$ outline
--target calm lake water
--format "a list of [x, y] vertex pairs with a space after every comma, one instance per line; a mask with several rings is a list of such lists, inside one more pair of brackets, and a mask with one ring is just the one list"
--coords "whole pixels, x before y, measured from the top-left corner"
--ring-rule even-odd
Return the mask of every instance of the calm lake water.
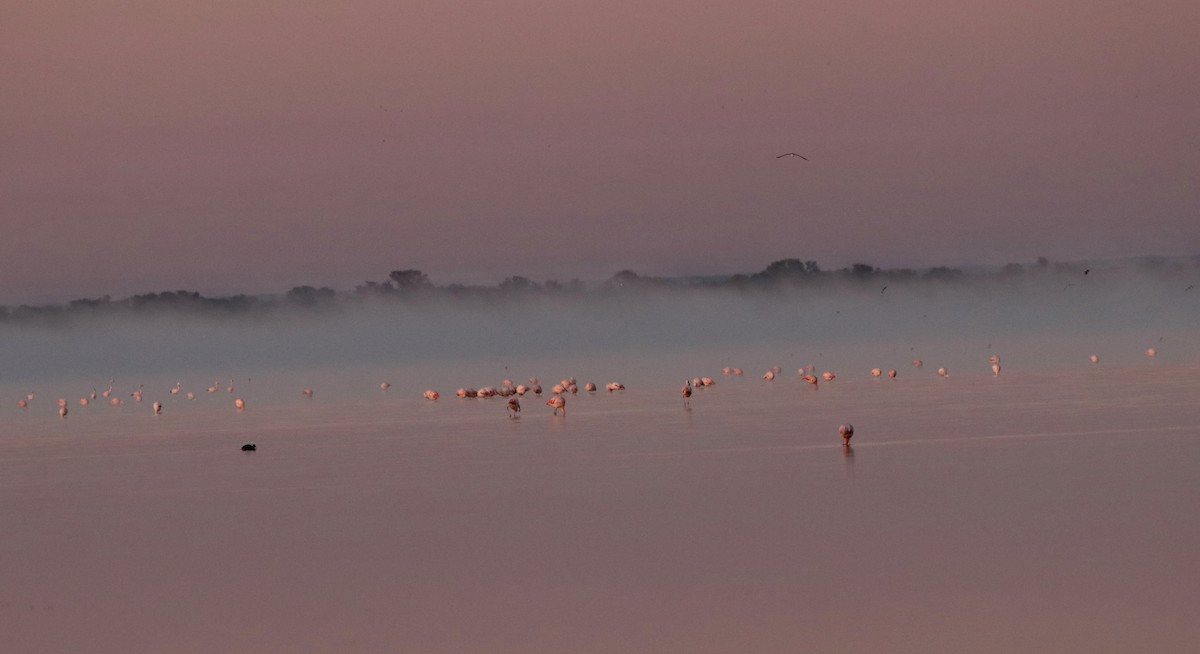
[[[871, 378], [864, 368], [836, 370], [838, 379], [814, 389], [800, 382], [792, 359], [774, 384], [758, 377], [774, 361], [766, 351], [734, 351], [734, 362], [710, 351], [527, 361], [508, 375], [518, 382], [535, 373], [547, 388], [565, 374], [599, 383], [620, 379], [629, 389], [569, 397], [565, 419], [529, 395], [521, 419], [508, 419], [502, 399], [457, 400], [454, 387], [500, 383], [503, 361], [238, 372], [235, 394], [225, 393], [229, 379], [162, 374], [116, 380], [126, 405], [78, 407], [77, 399], [108, 379], [58, 379], [6, 383], [0, 415], [0, 562], [0, 650], [11, 652], [1066, 652], [1193, 651], [1200, 638], [1200, 510], [1200, 366], [1187, 360], [1144, 357], [1140, 346], [1114, 361], [1045, 364], [1006, 354], [1000, 378], [993, 377], [984, 353], [950, 350], [951, 375], [939, 379], [934, 359], [916, 370], [902, 351], [881, 365], [899, 369], [897, 380]], [[712, 375], [718, 385], [697, 391], [685, 410], [677, 387], [693, 375]], [[857, 364], [875, 355], [850, 345], [820, 355]], [[836, 427], [844, 421], [856, 425], [852, 451], [842, 450]], [[729, 363], [747, 368], [742, 379], [719, 374]], [[436, 404], [418, 397], [430, 385], [443, 394]], [[142, 405], [127, 396], [141, 382], [148, 389]], [[167, 394], [178, 380], [197, 400]], [[55, 398], [71, 400], [67, 419], [57, 416]], [[14, 407], [28, 390], [36, 394], [28, 410]], [[248, 401], [244, 413], [232, 409], [235, 395]], [[160, 417], [149, 410], [154, 399], [167, 405]], [[203, 388], [219, 379], [222, 391], [209, 396]]]

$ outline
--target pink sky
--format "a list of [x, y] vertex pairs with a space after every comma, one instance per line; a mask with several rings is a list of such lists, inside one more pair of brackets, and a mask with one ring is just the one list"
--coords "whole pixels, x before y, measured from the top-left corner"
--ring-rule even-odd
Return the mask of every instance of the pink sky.
[[[859, 261], [883, 266], [957, 264], [1200, 252], [1200, 38], [1200, 4], [1190, 1], [1144, 3], [923, 0], [907, 3], [766, 1], [711, 4], [655, 1], [435, 2], [36, 2], [21, 0], [0, 7], [0, 262], [3, 303], [185, 288], [210, 293], [281, 291], [301, 283], [346, 288], [398, 268], [422, 268], [436, 282], [494, 282], [513, 273], [540, 279], [603, 278], [626, 266], [647, 274], [751, 272], [785, 256], [814, 259], [831, 268]], [[791, 150], [811, 160], [774, 158]]]

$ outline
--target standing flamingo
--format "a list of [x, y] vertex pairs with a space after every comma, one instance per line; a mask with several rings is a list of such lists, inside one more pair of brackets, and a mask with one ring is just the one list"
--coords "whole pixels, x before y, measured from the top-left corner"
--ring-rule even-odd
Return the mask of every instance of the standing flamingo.
[[1149, 357], [1156, 357], [1156, 349], [1154, 348], [1150, 348], [1146, 350], [1146, 355]]
[[854, 433], [854, 426], [848, 423], [839, 426], [838, 432], [843, 437], [843, 447], [849, 447], [850, 441]]
[[943, 367], [939, 367], [937, 371], [937, 374], [942, 377], [947, 377], [948, 375], [947, 369]]
[[999, 363], [993, 363], [991, 367], [994, 374], [994, 376], [1000, 376], [1001, 367]]
[[889, 378], [893, 379], [897, 377], [897, 371], [893, 369], [890, 369], [887, 374]]
[[802, 377], [802, 381], [806, 382], [815, 388], [818, 388], [818, 379], [816, 376], [809, 374]]
[[1093, 354], [1089, 356], [1089, 361], [1093, 364], [1097, 364], [1099, 360], [1098, 355]]
[[391, 384], [387, 382], [383, 382], [379, 385], [381, 392], [385, 392], [390, 388]]
[[561, 409], [562, 412], [562, 416], [565, 417], [565, 399], [560, 396], [556, 395], [546, 401], [546, 405], [553, 407], [553, 413], [556, 417]]
[[776, 373], [770, 370], [763, 374], [763, 379], [770, 382], [774, 380]]
[[423, 392], [423, 397], [428, 400], [435, 401], [439, 399], [440, 395], [436, 391], [432, 390], [427, 390]]
[[245, 409], [245, 402], [240, 398], [236, 398], [234, 404], [236, 411], [241, 411]]
[[685, 408], [690, 406], [690, 398], [692, 395], [693, 391], [690, 380], [685, 380], [685, 385], [681, 389], [681, 394], [684, 400], [684, 404]]
[[515, 418], [519, 417], [519, 414], [521, 410], [521, 406], [518, 397], [510, 397], [507, 402], [507, 408], [510, 417]]
[[314, 394], [314, 392], [310, 389], [303, 389], [302, 391], [302, 395], [307, 398], [312, 398]]
[[163, 405], [159, 402], [155, 401], [152, 405], [154, 415], [160, 415], [162, 411]]

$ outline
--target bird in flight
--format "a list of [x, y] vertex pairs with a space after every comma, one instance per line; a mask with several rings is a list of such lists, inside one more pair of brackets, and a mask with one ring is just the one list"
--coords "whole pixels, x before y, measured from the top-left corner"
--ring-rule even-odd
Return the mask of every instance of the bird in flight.
[[776, 158], [793, 157], [797, 157], [808, 162], [807, 158], [799, 154], [793, 152], [789, 152], [777, 156]]

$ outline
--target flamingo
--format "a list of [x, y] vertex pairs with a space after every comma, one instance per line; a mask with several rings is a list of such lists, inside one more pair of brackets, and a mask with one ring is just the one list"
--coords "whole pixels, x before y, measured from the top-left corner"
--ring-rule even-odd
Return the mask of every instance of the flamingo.
[[120, 406], [124, 403], [122, 399], [118, 397], [111, 397], [109, 400], [109, 404], [114, 407]]
[[822, 377], [825, 381], [829, 382], [836, 378], [836, 375], [831, 372], [827, 371], [822, 373]]
[[234, 380], [230, 378], [230, 383], [228, 387], [226, 389], [227, 393], [233, 393], [235, 389], [234, 384]]
[[774, 380], [776, 373], [770, 370], [763, 374], [763, 379], [770, 382]]
[[1146, 354], [1148, 357], [1152, 357], [1152, 358], [1156, 356], [1156, 349], [1154, 348], [1150, 348], [1146, 350]]
[[27, 408], [28, 404], [28, 401], [24, 399], [17, 401], [17, 406], [22, 409]]
[[189, 392], [184, 396], [189, 400], [194, 400], [196, 396], [194, 392]]
[[622, 390], [626, 390], [624, 384], [620, 382], [611, 382], [606, 385], [606, 389], [610, 392]]
[[[716, 382], [712, 379], [708, 377], [701, 377], [701, 381], [702, 385], [706, 387], [715, 385]], [[625, 386], [621, 386], [622, 390]]]
[[736, 367], [732, 369], [732, 374], [735, 376], [744, 376], [744, 371], [740, 368]]
[[890, 369], [887, 374], [889, 378], [893, 379], [897, 377], [897, 371], [893, 369]]
[[234, 404], [236, 411], [241, 411], [245, 409], [245, 402], [240, 398], [236, 398]]
[[923, 366], [923, 362], [919, 359], [915, 359], [912, 361], [912, 365], [917, 368], [919, 368]]
[[212, 394], [219, 392], [219, 385], [215, 381], [214, 384], [210, 386], [206, 389], [207, 393]]
[[689, 399], [692, 395], [693, 391], [690, 380], [685, 380], [685, 385], [681, 389], [681, 394], [684, 400], [684, 406], [689, 408], [690, 404], [690, 399]]
[[105, 399], [109, 398], [113, 390], [113, 388], [111, 384], [110, 385], [107, 390], [102, 393], [102, 397]]
[[993, 364], [999, 364], [1000, 362], [1000, 357], [994, 354], [989, 357], [989, 362]]
[[302, 389], [302, 395], [307, 398], [312, 398], [314, 393], [311, 389]]
[[1093, 364], [1097, 364], [1099, 360], [1099, 359], [1097, 355], [1093, 354], [1088, 357], [1090, 362]]
[[82, 397], [84, 398], [80, 398], [79, 402], [80, 406], [84, 407], [88, 407], [90, 400], [86, 397]]
[[854, 426], [848, 423], [839, 426], [838, 431], [842, 437], [844, 447], [849, 447], [850, 440], [854, 433]]
[[565, 389], [562, 384], [555, 384], [550, 391], [554, 394], [559, 394], [563, 393]]
[[994, 376], [1000, 376], [1001, 367], [999, 363], [993, 363], [991, 367], [994, 374]]
[[60, 418], [65, 418], [69, 412], [64, 399], [63, 402], [59, 407], [59, 411]]
[[177, 382], [176, 386], [169, 391], [171, 395], [176, 395], [180, 393], [181, 387], [181, 382]]
[[781, 372], [781, 368], [778, 366], [774, 366], [769, 370], [772, 372], [777, 375]]
[[556, 417], [561, 409], [562, 412], [562, 416], [565, 417], [565, 400], [562, 396], [556, 395], [546, 401], [546, 405], [553, 407], [553, 413]]
[[596, 384], [592, 382], [586, 382], [584, 389], [590, 392], [596, 392], [597, 388]]
[[154, 415], [160, 415], [162, 411], [163, 405], [159, 402], [155, 401], [152, 405]]
[[428, 400], [435, 401], [439, 399], [440, 395], [436, 391], [432, 390], [427, 390], [423, 392], [423, 397]]
[[[535, 381], [532, 386], [532, 390], [536, 395], [540, 396], [542, 394], [543, 390], [541, 385]], [[531, 379], [536, 379], [535, 377]]]
[[391, 384], [387, 382], [382, 382], [379, 386], [381, 392], [385, 392], [390, 388]]
[[90, 399], [93, 400], [97, 399], [97, 393], [95, 389], [93, 387], [93, 391], [90, 396]]
[[522, 397], [529, 391], [529, 387], [523, 384], [515, 386], [515, 391], [517, 395]]
[[803, 381], [806, 382], [815, 388], [818, 388], [818, 378], [813, 375], [804, 375], [802, 378]]
[[874, 368], [870, 371], [870, 375], [874, 377], [880, 377], [882, 374], [882, 370], [879, 368]]
[[937, 374], [942, 377], [947, 377], [948, 375], [947, 369], [943, 367], [939, 367], [937, 371]]
[[65, 399], [59, 398], [56, 402], [57, 406], [61, 407], [65, 407], [67, 405], [67, 401]]
[[519, 414], [521, 410], [521, 406], [518, 397], [510, 397], [507, 402], [507, 407], [510, 417], [515, 418], [519, 417]]

